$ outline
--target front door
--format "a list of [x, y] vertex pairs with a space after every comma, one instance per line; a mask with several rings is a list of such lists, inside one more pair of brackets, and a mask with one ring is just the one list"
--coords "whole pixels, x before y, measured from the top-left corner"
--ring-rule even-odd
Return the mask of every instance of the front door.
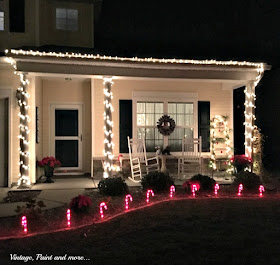
[[9, 102], [8, 98], [0, 98], [0, 187], [7, 187], [8, 185], [8, 114], [8, 108]]
[[82, 170], [82, 105], [78, 104], [76, 105], [51, 105], [52, 119], [52, 124], [54, 125], [52, 129], [52, 153], [61, 163], [62, 169], [67, 170]]

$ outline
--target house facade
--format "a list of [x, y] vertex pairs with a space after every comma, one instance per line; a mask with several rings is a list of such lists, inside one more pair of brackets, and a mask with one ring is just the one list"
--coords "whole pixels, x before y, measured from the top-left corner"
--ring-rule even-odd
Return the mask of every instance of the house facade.
[[[147, 152], [153, 154], [157, 146], [165, 147], [170, 146], [172, 154], [180, 156], [182, 137], [194, 138], [202, 137], [203, 157], [212, 157], [209, 143], [210, 131], [210, 120], [217, 116], [227, 116], [227, 126], [233, 129], [233, 90], [245, 86], [246, 101], [245, 106], [245, 151], [248, 156], [252, 156], [252, 131], [254, 127], [255, 88], [268, 66], [262, 63], [228, 61], [115, 57], [95, 54], [94, 51], [86, 53], [73, 52], [71, 48], [58, 52], [45, 45], [63, 45], [93, 48], [93, 26], [83, 27], [93, 20], [94, 1], [81, 1], [71, 3], [59, 1], [34, 1], [33, 9], [39, 4], [37, 17], [39, 24], [32, 22], [33, 26], [40, 25], [36, 36], [29, 42], [22, 39], [22, 43], [13, 40], [21, 37], [11, 37], [5, 15], [3, 35], [11, 43], [0, 40], [3, 48], [7, 42], [4, 56], [0, 58], [0, 91], [1, 125], [1, 179], [0, 186], [18, 185], [23, 186], [35, 183], [42, 173], [36, 167], [36, 161], [48, 156], [54, 156], [62, 162], [62, 167], [58, 169], [59, 174], [67, 176], [74, 174], [94, 173], [95, 161], [104, 161], [105, 178], [112, 175], [114, 161], [121, 154], [127, 156], [127, 136], [135, 138], [145, 137]], [[158, 132], [157, 122], [165, 114], [175, 119], [176, 127], [171, 136], [163, 136]], [[232, 129], [230, 135], [230, 147], [234, 146]], [[49, 16], [42, 15], [42, 6], [49, 12]], [[31, 9], [25, 3], [26, 12]], [[50, 20], [48, 27], [43, 21]], [[80, 35], [82, 42], [76, 42]], [[233, 153], [229, 150], [228, 156]]]

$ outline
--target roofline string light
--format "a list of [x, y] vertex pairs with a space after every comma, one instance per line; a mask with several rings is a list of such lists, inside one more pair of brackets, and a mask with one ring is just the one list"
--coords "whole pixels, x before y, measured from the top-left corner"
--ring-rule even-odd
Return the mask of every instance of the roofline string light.
[[54, 52], [43, 52], [30, 50], [28, 51], [20, 49], [21, 50], [12, 49], [10, 50], [5, 50], [6, 54], [10, 53], [16, 55], [36, 56], [43, 57], [71, 58], [84, 59], [102, 60], [117, 61], [134, 62], [155, 63], [159, 63], [168, 64], [166, 63], [175, 64], [182, 64], [205, 65], [228, 66], [244, 66], [251, 67], [264, 68], [264, 63], [256, 62], [257, 63], [252, 62], [242, 61], [218, 61], [213, 59], [209, 60], [180, 59], [169, 59], [161, 58], [163, 59], [149, 57], [149, 58], [128, 57], [110, 56], [102, 55], [86, 54], [66, 52], [65, 53], [59, 52], [60, 53]]
[[112, 117], [113, 107], [111, 102], [113, 97], [113, 95], [111, 91], [111, 87], [113, 83], [112, 78], [105, 77], [107, 78], [103, 78], [104, 90], [103, 88], [104, 96], [104, 108], [105, 106], [104, 113], [104, 154], [105, 158], [104, 165], [104, 170], [103, 177], [105, 178], [112, 177], [112, 172], [116, 169], [113, 165], [113, 150], [114, 144], [112, 140], [113, 136], [113, 124]]

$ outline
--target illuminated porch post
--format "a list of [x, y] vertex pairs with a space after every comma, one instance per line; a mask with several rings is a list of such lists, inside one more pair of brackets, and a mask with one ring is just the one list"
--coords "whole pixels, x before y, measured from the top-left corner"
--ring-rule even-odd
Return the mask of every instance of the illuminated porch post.
[[255, 119], [256, 121], [255, 112], [256, 107], [255, 105], [256, 97], [255, 93], [255, 89], [262, 77], [264, 72], [264, 66], [261, 62], [257, 70], [258, 74], [255, 80], [248, 83], [245, 88], [244, 92], [245, 94], [245, 113], [244, 111], [245, 117], [245, 143], [244, 141], [245, 149], [245, 155], [252, 158], [252, 166], [251, 171], [253, 171], [253, 151], [254, 153], [253, 146], [254, 137]]
[[20, 78], [20, 85], [17, 91], [18, 102], [20, 109], [19, 113], [20, 121], [19, 129], [20, 131], [19, 138], [20, 142], [19, 153], [20, 158], [19, 165], [19, 174], [18, 187], [25, 187], [31, 185], [30, 178], [30, 166], [29, 162], [30, 152], [29, 148], [30, 142], [29, 138], [30, 128], [30, 122], [29, 111], [30, 107], [28, 103], [28, 99], [30, 98], [30, 94], [28, 92], [28, 88], [29, 82], [27, 78], [25, 73], [21, 73], [23, 74], [19, 74]]
[[105, 77], [104, 79], [103, 77], [104, 91], [104, 154], [105, 158], [104, 165], [104, 172], [103, 177], [105, 178], [112, 177], [112, 173], [113, 165], [112, 163], [113, 159], [113, 147], [114, 145], [112, 140], [113, 136], [112, 129], [113, 131], [113, 126], [112, 115], [113, 109], [111, 101], [113, 97], [111, 91], [111, 87], [113, 83], [111, 77]]

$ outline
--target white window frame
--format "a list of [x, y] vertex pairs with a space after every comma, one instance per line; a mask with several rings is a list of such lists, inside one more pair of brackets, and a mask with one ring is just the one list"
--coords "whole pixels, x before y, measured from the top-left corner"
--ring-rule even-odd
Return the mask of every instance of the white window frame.
[[[5, 29], [5, 12], [4, 11], [0, 9], [0, 13], [3, 13], [3, 29], [1, 29], [1, 28], [0, 26], [0, 31], [4, 31]], [[1, 17], [1, 16], [0, 15], [0, 17]], [[1, 25], [1, 24], [0, 23], [0, 25]]]
[[[193, 129], [194, 127], [193, 133], [193, 137], [196, 138], [198, 137], [198, 114], [197, 110], [198, 102], [198, 97], [197, 93], [174, 92], [165, 92], [159, 91], [155, 92], [141, 91], [133, 91], [132, 99], [133, 103], [133, 138], [137, 138], [137, 102], [163, 102], [163, 114], [168, 114], [168, 103], [193, 103]], [[163, 140], [163, 145], [166, 146], [168, 145], [168, 137], [164, 135]], [[171, 149], [172, 154], [176, 155], [180, 155], [181, 151], [173, 153]], [[152, 153], [154, 152], [149, 152]]]
[[[60, 30], [65, 31], [74, 32], [79, 31], [79, 10], [76, 8], [57, 7], [55, 9], [55, 17], [56, 21], [55, 22], [55, 26], [56, 30]], [[77, 12], [77, 28], [75, 29], [69, 28], [68, 9], [69, 10], [76, 10]], [[57, 14], [57, 10], [60, 9], [64, 9], [66, 12], [65, 22], [66, 28], [58, 28], [57, 25], [57, 18], [58, 20]]]

